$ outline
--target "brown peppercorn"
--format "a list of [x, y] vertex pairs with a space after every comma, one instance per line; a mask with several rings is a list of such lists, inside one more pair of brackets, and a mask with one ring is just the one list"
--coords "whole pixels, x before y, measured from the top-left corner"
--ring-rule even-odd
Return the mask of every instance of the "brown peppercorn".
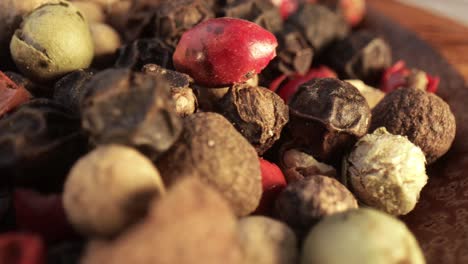
[[326, 176], [316, 175], [311, 177], [296, 181], [288, 185], [279, 196], [276, 202], [276, 214], [278, 218], [285, 222], [295, 230], [300, 236], [305, 235], [312, 226], [323, 217], [358, 207], [357, 202], [353, 195], [348, 189], [335, 179]]
[[130, 147], [115, 145], [100, 146], [77, 161], [69, 173], [64, 187], [63, 202], [67, 217], [76, 230], [84, 235], [108, 237], [119, 234], [126, 228], [138, 221], [146, 215], [151, 201], [165, 192], [159, 173], [150, 160]]
[[432, 163], [448, 151], [454, 139], [456, 130], [456, 125], [454, 116], [450, 109], [449, 105], [436, 95], [432, 93], [428, 93], [422, 90], [414, 88], [400, 88], [386, 95], [382, 101], [373, 109], [372, 118], [371, 130], [384, 126], [388, 131], [393, 134], [406, 136], [409, 140], [422, 149], [425, 155], [428, 164]]
[[222, 116], [218, 114], [206, 112], [193, 114], [184, 119], [184, 131], [178, 142], [157, 162], [157, 166], [160, 170], [164, 180], [170, 186], [181, 178], [194, 175], [198, 176], [205, 182], [219, 190], [230, 203], [237, 215], [242, 216], [253, 212], [258, 206], [262, 191], [260, 165], [255, 150], [241, 134]]
[[319, 162], [312, 156], [306, 153], [296, 149], [290, 149], [283, 152], [280, 162], [280, 165], [288, 183], [295, 182], [293, 181], [304, 179], [304, 178], [316, 175], [323, 175], [332, 177], [336, 177], [336, 169], [333, 167], [324, 163]]
[[217, 88], [208, 88], [200, 86], [195, 84], [194, 86], [199, 104], [201, 110], [209, 112], [214, 112], [219, 111], [221, 99], [227, 94], [230, 88], [229, 87]]
[[155, 64], [159, 65], [164, 68], [169, 69], [173, 69], [172, 56], [174, 49], [164, 43], [161, 39], [157, 38], [153, 38], [149, 39], [139, 39], [129, 43], [123, 46], [119, 49], [119, 55], [115, 63], [115, 67], [120, 68], [130, 68], [136, 71], [140, 71], [144, 65], [149, 64]]
[[195, 94], [190, 86], [193, 82], [193, 79], [189, 75], [175, 71], [169, 70], [155, 64], [147, 64], [143, 66], [142, 71], [147, 74], [163, 79], [168, 83], [171, 89], [172, 97], [175, 103], [176, 111], [178, 115], [183, 117], [192, 114], [197, 110], [198, 104]]
[[91, 79], [94, 73], [89, 70], [77, 70], [66, 75], [57, 81], [54, 86], [54, 92], [53, 96], [53, 100], [66, 106], [75, 113], [78, 114], [80, 113], [80, 107], [83, 97], [86, 92], [85, 87], [86, 83]]
[[163, 80], [143, 73], [135, 73], [128, 69], [108, 69], [93, 76], [84, 89], [86, 90], [82, 105], [82, 126], [90, 135], [91, 141], [95, 144], [103, 144], [114, 143], [132, 146], [138, 149], [152, 159], [156, 159], [164, 152], [169, 149], [178, 138], [182, 130], [182, 122], [175, 112], [175, 107], [171, 97], [170, 86]]
[[292, 98], [289, 104], [290, 114], [289, 130], [295, 143], [299, 148], [307, 150], [308, 153], [322, 161], [334, 164], [341, 160], [342, 154], [354, 144], [358, 138], [366, 134], [370, 123], [371, 112], [366, 100], [356, 88], [350, 84], [334, 78], [323, 78], [319, 79], [315, 79], [302, 85]]
[[222, 109], [222, 113], [236, 128], [256, 149], [258, 154], [261, 155], [273, 145], [280, 137], [282, 129], [288, 121], [289, 117], [288, 108], [282, 99], [275, 93], [263, 87], [254, 87], [243, 84], [237, 84], [232, 87], [224, 97], [220, 103], [220, 109]]
[[153, 204], [149, 216], [136, 226], [113, 241], [105, 241], [92, 243], [82, 259], [82, 264], [99, 264], [104, 263], [123, 264], [134, 263], [201, 264], [238, 264], [242, 263], [241, 254], [236, 232], [236, 220], [228, 204], [219, 193], [194, 178], [182, 180], [168, 191], [167, 195]]
[[298, 259], [298, 245], [296, 235], [288, 226], [281, 222], [267, 217], [259, 216], [249, 216], [240, 220], [238, 226], [238, 231], [240, 242], [243, 252], [243, 264], [286, 264], [297, 263]]

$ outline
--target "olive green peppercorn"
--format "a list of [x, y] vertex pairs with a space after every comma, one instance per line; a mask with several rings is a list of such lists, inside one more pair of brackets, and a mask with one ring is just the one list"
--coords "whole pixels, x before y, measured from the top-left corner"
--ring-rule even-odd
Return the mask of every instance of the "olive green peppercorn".
[[62, 76], [71, 71], [88, 67], [92, 61], [94, 49], [93, 42], [88, 24], [84, 16], [70, 3], [63, 0], [56, 4], [46, 4], [36, 9], [25, 18], [20, 28], [15, 33], [10, 42], [10, 49], [13, 60], [20, 70], [28, 77], [36, 81], [43, 82], [50, 81]]

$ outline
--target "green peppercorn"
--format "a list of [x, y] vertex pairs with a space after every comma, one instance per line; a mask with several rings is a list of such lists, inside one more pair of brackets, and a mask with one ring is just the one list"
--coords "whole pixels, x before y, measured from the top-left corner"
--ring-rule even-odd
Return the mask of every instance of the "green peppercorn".
[[94, 47], [89, 27], [87, 21], [77, 8], [68, 2], [64, 1], [54, 4], [46, 4], [36, 9], [25, 18], [20, 28], [15, 33], [11, 40], [10, 47], [11, 54], [14, 61], [20, 70], [27, 76], [36, 81], [45, 82], [55, 79], [71, 71], [83, 68], [87, 68], [90, 64], [93, 58]]

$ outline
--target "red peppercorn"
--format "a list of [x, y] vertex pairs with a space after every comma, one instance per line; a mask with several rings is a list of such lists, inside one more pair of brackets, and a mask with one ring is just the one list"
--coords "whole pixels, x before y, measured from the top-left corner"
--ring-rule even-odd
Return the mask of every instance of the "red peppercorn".
[[27, 101], [31, 98], [31, 94], [23, 87], [16, 84], [10, 79], [2, 72], [0, 70], [0, 116], [1, 116]]
[[276, 55], [275, 49], [278, 44], [274, 35], [256, 24], [245, 20], [240, 19], [223, 17], [223, 18], [210, 19], [197, 25], [184, 33], [176, 48], [173, 58], [174, 65], [177, 70], [188, 74], [193, 77], [196, 83], [209, 87], [220, 87], [227, 86], [231, 84], [246, 81], [262, 71]]
[[407, 68], [404, 61], [400, 60], [393, 65], [384, 72], [381, 83], [380, 89], [385, 92], [388, 93], [401, 87], [412, 87], [426, 90], [428, 92], [435, 93], [437, 89], [440, 82], [440, 78], [436, 76], [432, 76], [420, 70]]
[[43, 243], [41, 239], [35, 235], [16, 233], [8, 233], [0, 235], [0, 263], [11, 264], [45, 264], [45, 248]]
[[286, 75], [282, 75], [273, 81], [270, 85], [269, 89], [276, 92], [285, 102], [289, 102], [289, 100], [292, 96], [298, 89], [300, 85], [316, 78], [328, 78], [326, 77], [338, 78], [335, 72], [329, 68], [325, 66], [319, 66], [321, 67], [311, 69], [309, 72], [304, 75], [297, 74], [290, 77], [287, 83], [281, 86], [281, 83], [286, 79]]
[[16, 222], [17, 227], [19, 230], [37, 233], [47, 241], [58, 241], [67, 238], [74, 237], [75, 233], [67, 220], [62, 203], [62, 199], [60, 195], [51, 195], [45, 196], [30, 190], [18, 189], [14, 191], [14, 203]]
[[282, 19], [285, 20], [292, 14], [296, 11], [299, 5], [299, 1], [297, 0], [271, 0], [272, 3], [279, 8]]
[[287, 184], [284, 176], [282, 172], [278, 166], [264, 159], [260, 158], [260, 164], [262, 179], [262, 183], [263, 191], [261, 199], [258, 207], [255, 212], [259, 214], [269, 215], [272, 211], [277, 197], [281, 191], [285, 188]]

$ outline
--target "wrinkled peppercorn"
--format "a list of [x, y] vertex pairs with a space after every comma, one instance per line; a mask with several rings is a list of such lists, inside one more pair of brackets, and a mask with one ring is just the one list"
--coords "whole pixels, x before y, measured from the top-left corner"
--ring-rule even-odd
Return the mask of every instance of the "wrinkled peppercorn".
[[145, 64], [149, 64], [151, 63], [156, 64], [168, 69], [173, 69], [172, 56], [174, 49], [166, 44], [159, 38], [153, 38], [151, 39], [139, 39], [121, 47], [119, 50], [119, 55], [117, 60], [115, 66], [119, 68], [130, 68], [137, 71], [141, 69]]
[[300, 6], [297, 12], [290, 16], [286, 22], [286, 24], [290, 25], [300, 31], [305, 37], [316, 53], [321, 53], [327, 46], [336, 41], [345, 37], [349, 33], [349, 28], [343, 18], [326, 7], [318, 4], [312, 4], [311, 3]]
[[449, 105], [436, 95], [416, 88], [400, 88], [385, 96], [381, 102], [372, 110], [372, 119], [371, 130], [384, 126], [388, 131], [393, 134], [406, 136], [410, 141], [422, 149], [426, 157], [428, 164], [432, 163], [448, 151], [455, 137], [456, 129], [455, 117], [451, 111]]
[[390, 66], [392, 61], [391, 51], [390, 47], [385, 40], [368, 31], [358, 31], [332, 46], [327, 52], [327, 64], [336, 71], [341, 78], [346, 79], [359, 79], [371, 85], [379, 85], [384, 70]]
[[322, 79], [315, 79], [302, 85], [297, 92], [292, 98], [289, 105], [290, 111], [290, 115], [289, 130], [294, 142], [298, 147], [306, 150], [313, 156], [321, 161], [328, 162], [335, 164], [341, 161], [342, 154], [356, 142], [356, 140], [366, 134], [370, 124], [371, 112], [366, 100], [355, 87], [348, 83], [334, 78], [324, 78]]
[[221, 115], [207, 112], [193, 114], [184, 119], [184, 131], [178, 142], [156, 163], [164, 180], [169, 186], [181, 178], [195, 175], [201, 178], [210, 185], [216, 187], [230, 203], [237, 215], [246, 215], [255, 210], [258, 205], [262, 192], [260, 165], [255, 150], [243, 136]]
[[94, 73], [89, 70], [78, 70], [68, 74], [56, 82], [54, 89], [53, 99], [57, 102], [67, 106], [75, 113], [78, 114], [80, 113], [80, 108], [83, 97], [86, 91], [85, 88], [85, 84], [90, 80]]
[[135, 147], [152, 159], [155, 159], [172, 146], [179, 136], [182, 130], [182, 122], [175, 112], [175, 107], [171, 97], [170, 87], [164, 80], [145, 74], [132, 72], [128, 69], [108, 69], [93, 76], [84, 89], [87, 91], [82, 104], [82, 126], [89, 133], [92, 143], [99, 144], [117, 143]]
[[318, 222], [323, 217], [358, 207], [357, 202], [353, 195], [346, 187], [336, 180], [327, 176], [315, 175], [308, 178], [302, 179], [289, 184], [278, 197], [275, 210], [278, 217], [289, 225], [302, 237], [308, 232], [309, 228]]
[[210, 18], [214, 17], [214, 13], [204, 0], [179, 0], [165, 1], [143, 0], [133, 0], [132, 5], [129, 11], [125, 29], [123, 33], [127, 40], [131, 41], [139, 38], [158, 37], [171, 47], [175, 47], [181, 36], [184, 32], [197, 24]]
[[279, 139], [282, 130], [289, 118], [288, 107], [278, 95], [268, 89], [261, 87], [253, 87], [248, 85], [240, 84], [232, 87], [222, 100], [220, 104], [220, 109], [222, 109], [222, 113], [236, 128], [256, 149], [258, 154], [261, 155], [267, 150]]
[[0, 180], [2, 184], [27, 186], [44, 191], [59, 191], [62, 186], [66, 173], [74, 162], [86, 151], [86, 139], [80, 129], [79, 119], [68, 109], [48, 99], [37, 99], [24, 104], [15, 112], [0, 120], [0, 160]]
[[226, 5], [223, 10], [223, 16], [230, 17], [238, 18], [248, 20], [257, 24], [269, 31], [273, 33], [277, 33], [281, 31], [283, 26], [283, 22], [280, 15], [280, 10], [269, 0], [228, 0]]

